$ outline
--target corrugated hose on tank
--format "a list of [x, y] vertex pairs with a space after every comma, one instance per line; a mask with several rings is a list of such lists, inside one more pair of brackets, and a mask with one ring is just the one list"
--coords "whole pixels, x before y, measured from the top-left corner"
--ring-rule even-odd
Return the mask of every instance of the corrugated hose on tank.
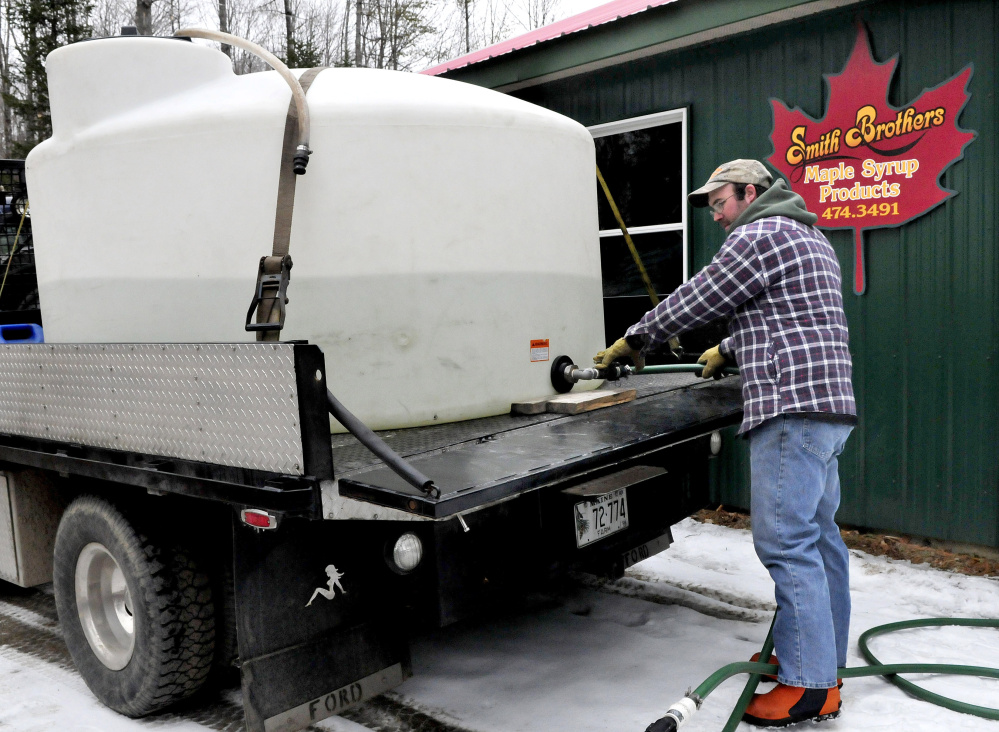
[[327, 396], [329, 411], [337, 420], [367, 448], [383, 461], [387, 466], [408, 483], [434, 498], [440, 498], [440, 491], [429, 478], [417, 470], [394, 451], [368, 427], [342, 405], [328, 389]]

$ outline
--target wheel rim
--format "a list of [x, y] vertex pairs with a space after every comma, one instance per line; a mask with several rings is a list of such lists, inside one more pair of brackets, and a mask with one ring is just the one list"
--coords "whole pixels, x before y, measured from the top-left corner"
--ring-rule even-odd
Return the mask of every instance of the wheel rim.
[[133, 653], [135, 637], [135, 627], [130, 593], [122, 570], [107, 548], [98, 543], [89, 543], [78, 556], [75, 578], [76, 602], [82, 628], [91, 648], [100, 661], [111, 670], [120, 670], [127, 665]]

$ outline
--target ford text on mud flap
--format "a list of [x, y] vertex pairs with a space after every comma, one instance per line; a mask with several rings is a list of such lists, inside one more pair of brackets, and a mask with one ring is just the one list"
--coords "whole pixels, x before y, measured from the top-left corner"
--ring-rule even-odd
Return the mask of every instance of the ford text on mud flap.
[[397, 686], [405, 679], [401, 665], [398, 664], [352, 683], [264, 721], [265, 732], [293, 732], [325, 718], [335, 715], [361, 702], [365, 701]]
[[[294, 730], [395, 686], [411, 674], [406, 631], [415, 624], [445, 625], [474, 613], [491, 600], [573, 568], [619, 576], [625, 567], [668, 546], [670, 526], [707, 503], [708, 434], [740, 420], [741, 402], [736, 379], [704, 385], [691, 377], [648, 377], [633, 403], [577, 416], [499, 417], [386, 433], [386, 439], [442, 489], [435, 499], [398, 480], [349, 435], [328, 436], [324, 356], [314, 345], [262, 344], [4, 344], [0, 381], [0, 454], [6, 483], [0, 497], [0, 574], [24, 586], [53, 581], [64, 637], [85, 682], [107, 706], [137, 717], [196, 693], [214, 667], [239, 666], [248, 730]], [[578, 504], [610, 510], [598, 536], [579, 542]], [[174, 657], [151, 659], [146, 629], [156, 627], [179, 639]], [[116, 611], [123, 601], [145, 619], [131, 624]], [[95, 578], [82, 600], [76, 594], [77, 573]]]

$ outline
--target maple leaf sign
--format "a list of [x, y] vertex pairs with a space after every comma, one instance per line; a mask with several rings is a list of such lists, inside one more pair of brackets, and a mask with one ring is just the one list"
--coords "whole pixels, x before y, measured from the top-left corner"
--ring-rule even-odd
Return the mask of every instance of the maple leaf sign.
[[815, 121], [799, 109], [789, 109], [782, 101], [771, 99], [774, 121], [771, 139], [775, 150], [768, 161], [787, 178], [792, 189], [803, 197], [809, 210], [819, 215], [817, 227], [855, 230], [854, 292], [862, 295], [866, 288], [862, 231], [867, 229], [899, 226], [925, 213], [956, 193], [940, 187], [938, 178], [954, 162], [962, 157], [964, 148], [974, 139], [976, 133], [959, 129], [956, 121], [970, 96], [966, 90], [972, 74], [971, 64], [938, 87], [926, 90], [910, 104], [898, 109], [887, 103], [888, 88], [896, 67], [897, 56], [880, 65], [873, 60], [865, 29], [861, 26], [850, 58], [840, 75], [825, 75], [829, 91], [826, 117]]

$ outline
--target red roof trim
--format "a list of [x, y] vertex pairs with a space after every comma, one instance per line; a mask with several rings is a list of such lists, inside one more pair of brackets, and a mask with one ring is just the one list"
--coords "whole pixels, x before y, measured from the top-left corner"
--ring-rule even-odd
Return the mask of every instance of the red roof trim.
[[435, 75], [483, 61], [572, 33], [617, 20], [656, 7], [668, 4], [677, 0], [613, 0], [613, 1], [535, 30], [460, 57], [419, 72], [428, 75]]

